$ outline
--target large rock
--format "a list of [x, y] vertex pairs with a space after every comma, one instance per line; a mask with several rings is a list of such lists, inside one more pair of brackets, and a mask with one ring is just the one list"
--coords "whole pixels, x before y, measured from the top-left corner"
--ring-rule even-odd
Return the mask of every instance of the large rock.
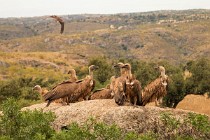
[[205, 114], [209, 116], [210, 116], [210, 98], [206, 97], [202, 95], [197, 95], [189, 94], [191, 95], [187, 95], [181, 102], [180, 101], [176, 108], [179, 109], [189, 110], [192, 111]]
[[108, 124], [116, 124], [120, 127], [128, 131], [133, 130], [140, 133], [145, 132], [149, 130], [154, 130], [155, 133], [155, 131], [160, 124], [160, 116], [161, 112], [171, 112], [175, 117], [180, 118], [181, 118], [187, 114], [187, 111], [186, 111], [175, 109], [162, 108], [150, 106], [143, 107], [141, 106], [136, 107], [132, 106], [119, 106], [111, 99], [106, 99], [102, 100], [94, 100], [84, 101], [76, 103], [71, 103], [70, 106], [63, 106], [59, 104], [53, 103], [48, 107], [45, 107], [47, 103], [38, 104], [23, 108], [22, 110], [28, 110], [26, 109], [32, 110], [36, 109], [40, 110], [41, 108], [45, 112], [51, 111], [55, 113], [56, 117], [55, 122], [54, 120], [53, 127], [57, 130], [59, 130], [62, 126], [66, 126], [72, 122], [76, 122], [80, 124], [83, 124], [88, 118], [92, 117], [99, 121], [102, 121]]

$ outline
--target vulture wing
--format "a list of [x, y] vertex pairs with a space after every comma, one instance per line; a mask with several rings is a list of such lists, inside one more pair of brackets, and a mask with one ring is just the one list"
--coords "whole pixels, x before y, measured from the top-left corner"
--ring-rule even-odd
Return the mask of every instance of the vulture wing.
[[156, 101], [155, 100], [156, 98], [158, 93], [159, 87], [160, 89], [161, 82], [160, 78], [158, 78], [152, 82], [145, 87], [142, 94], [142, 104], [145, 105], [150, 102]]
[[58, 84], [51, 89], [55, 89], [57, 86], [68, 83], [74, 83], [69, 80], [65, 80], [67, 81], [64, 81]]
[[62, 34], [64, 30], [64, 22], [60, 17], [53, 15], [49, 17], [56, 19], [61, 25], [61, 28], [60, 33]]
[[106, 88], [100, 88], [102, 89], [98, 89], [93, 92], [93, 93], [104, 90]]

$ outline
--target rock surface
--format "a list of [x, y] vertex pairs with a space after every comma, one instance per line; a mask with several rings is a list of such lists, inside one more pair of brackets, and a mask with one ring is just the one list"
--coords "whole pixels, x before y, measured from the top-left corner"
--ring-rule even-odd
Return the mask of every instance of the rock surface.
[[116, 124], [120, 127], [127, 131], [133, 130], [139, 133], [145, 132], [149, 130], [154, 130], [154, 133], [157, 128], [157, 125], [160, 126], [160, 116], [161, 112], [171, 112], [175, 117], [180, 118], [184, 117], [189, 112], [182, 110], [176, 109], [162, 108], [150, 106], [143, 107], [141, 106], [133, 107], [135, 106], [119, 106], [115, 103], [113, 99], [105, 99], [103, 100], [94, 100], [84, 101], [76, 103], [72, 103], [68, 106], [63, 106], [60, 104], [52, 103], [49, 107], [45, 107], [47, 103], [38, 104], [23, 108], [22, 110], [32, 110], [36, 109], [40, 110], [41, 109], [45, 112], [51, 111], [55, 113], [56, 117], [55, 122], [54, 120], [53, 125], [54, 129], [59, 130], [62, 126], [66, 126], [72, 122], [76, 122], [80, 124], [83, 124], [88, 119], [91, 117], [95, 118], [98, 121], [102, 121], [106, 123], [107, 124]]
[[181, 102], [180, 101], [176, 108], [179, 109], [189, 110], [200, 113], [203, 113], [209, 116], [210, 116], [210, 98], [206, 97], [202, 95], [195, 95], [191, 94], [186, 96], [185, 97]]

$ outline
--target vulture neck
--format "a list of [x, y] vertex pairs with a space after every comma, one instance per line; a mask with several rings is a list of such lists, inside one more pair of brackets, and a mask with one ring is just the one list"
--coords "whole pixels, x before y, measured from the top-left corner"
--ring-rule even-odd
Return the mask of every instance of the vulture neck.
[[89, 74], [93, 80], [93, 71], [89, 69]]
[[72, 72], [70, 79], [77, 80], [76, 72]]
[[165, 70], [162, 70], [161, 73], [161, 77], [165, 77], [166, 75], [165, 74]]
[[41, 95], [42, 91], [42, 88], [38, 88], [37, 90]]
[[121, 76], [126, 76], [127, 74], [127, 73], [126, 69], [122, 68], [120, 70]]
[[127, 74], [129, 79], [133, 78], [132, 77], [131, 68], [127, 70]]

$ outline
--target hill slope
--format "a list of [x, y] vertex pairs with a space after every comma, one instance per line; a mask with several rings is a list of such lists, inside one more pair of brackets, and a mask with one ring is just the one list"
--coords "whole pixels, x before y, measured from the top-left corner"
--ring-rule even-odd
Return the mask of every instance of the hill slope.
[[158, 11], [142, 13], [119, 14], [113, 15], [68, 15], [62, 16], [65, 21], [65, 31], [63, 35], [59, 35], [60, 25], [47, 16], [28, 18], [16, 18], [0, 19], [0, 51], [7, 52], [56, 52], [68, 54], [75, 54], [81, 56], [85, 56], [81, 59], [87, 59], [95, 55], [104, 55], [113, 58], [133, 58], [150, 61], [166, 60], [175, 63], [181, 63], [202, 57], [210, 58], [210, 11], [208, 10], [188, 10], [184, 11]]

